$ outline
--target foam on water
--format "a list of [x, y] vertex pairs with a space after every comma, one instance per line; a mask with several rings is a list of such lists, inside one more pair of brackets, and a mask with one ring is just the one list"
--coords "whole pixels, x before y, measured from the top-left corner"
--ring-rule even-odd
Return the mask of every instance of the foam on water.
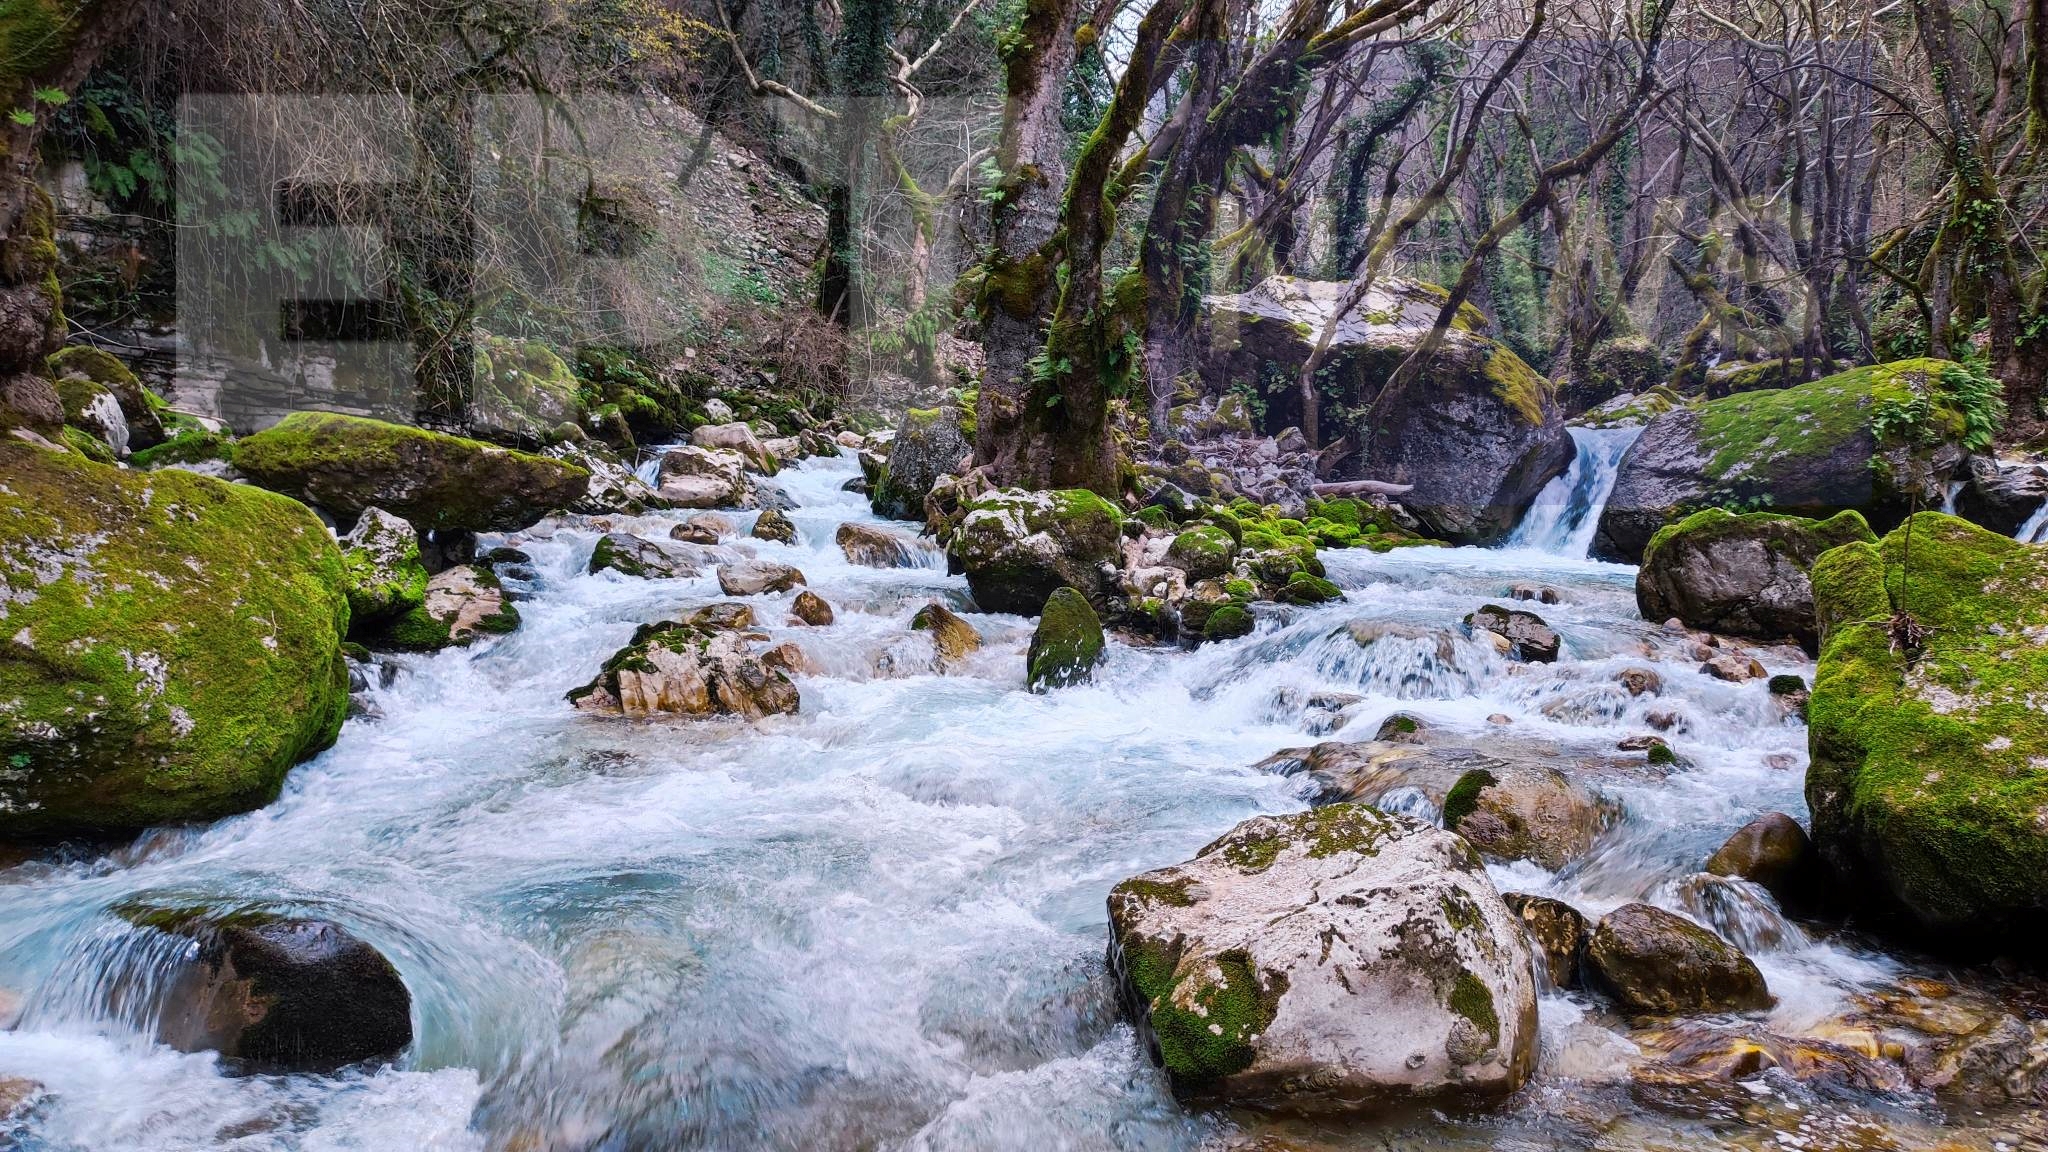
[[[579, 521], [505, 539], [533, 557], [518, 632], [467, 650], [395, 658], [400, 672], [330, 750], [294, 771], [275, 805], [109, 856], [0, 872], [0, 984], [26, 993], [22, 1028], [0, 1035], [0, 1075], [30, 1076], [48, 1091], [13, 1137], [32, 1150], [539, 1148], [1196, 1148], [1232, 1122], [1178, 1108], [1117, 1017], [1103, 958], [1106, 891], [1121, 878], [1182, 859], [1246, 816], [1301, 807], [1296, 781], [1249, 767], [1280, 748], [1313, 743], [1333, 720], [1312, 699], [1347, 693], [1339, 738], [1366, 739], [1397, 708], [1482, 741], [1501, 729], [1580, 750], [1609, 750], [1658, 707], [1678, 717], [1667, 736], [1691, 769], [1599, 780], [1625, 817], [1595, 856], [1555, 876], [1525, 865], [1494, 870], [1505, 886], [1566, 896], [1590, 913], [1644, 897], [1686, 911], [1675, 886], [1736, 826], [1770, 809], [1803, 814], [1804, 731], [1755, 683], [1731, 686], [1666, 659], [1662, 696], [1631, 699], [1612, 679], [1665, 641], [1633, 612], [1632, 569], [1527, 549], [1325, 553], [1346, 600], [1312, 609], [1261, 607], [1253, 636], [1188, 652], [1113, 645], [1094, 683], [1040, 696], [1022, 686], [1029, 619], [974, 615], [986, 645], [964, 668], [938, 676], [930, 640], [907, 623], [928, 599], [966, 603], [966, 587], [924, 543], [913, 566], [877, 570], [848, 563], [832, 539], [842, 521], [884, 526], [843, 485], [855, 470], [848, 457], [784, 470], [796, 543], [742, 542], [761, 557], [796, 564], [839, 614], [826, 630], [789, 623], [789, 593], [750, 597], [766, 632], [801, 643], [821, 671], [801, 678], [802, 713], [753, 723], [613, 720], [578, 715], [562, 699], [642, 624], [719, 597], [712, 574], [663, 581], [584, 573], [599, 527]], [[336, 1077], [231, 1077], [210, 1059], [151, 1044], [146, 982], [166, 966], [109, 908], [195, 901], [305, 912], [335, 918], [392, 957], [414, 994], [417, 1042], [397, 1067]], [[1358, 619], [1442, 630], [1529, 578], [1564, 593], [1543, 611], [1565, 639], [1559, 664], [1514, 667], [1471, 642], [1357, 644], [1347, 626]], [[1894, 969], [1887, 961], [1788, 934], [1760, 958], [1782, 1003], [1772, 1023], [1810, 1019]], [[1569, 998], [1545, 998], [1546, 1068], [1609, 1067], [1633, 1047]], [[609, 523], [663, 539], [680, 512]], [[1388, 802], [1433, 817], [1426, 797]]]

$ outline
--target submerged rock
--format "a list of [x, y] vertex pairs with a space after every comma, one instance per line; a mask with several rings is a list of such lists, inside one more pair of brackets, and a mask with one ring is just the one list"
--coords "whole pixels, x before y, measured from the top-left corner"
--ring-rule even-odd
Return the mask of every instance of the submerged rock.
[[1092, 599], [1110, 592], [1120, 553], [1122, 514], [1114, 505], [1086, 489], [1032, 492], [1006, 488], [968, 502], [948, 542], [948, 555], [965, 574], [977, 604], [985, 611], [1037, 615], [1056, 588], [1070, 585]]
[[[1897, 914], [1932, 945], [1951, 950], [1998, 949], [2038, 958], [2048, 897], [2048, 692], [2048, 548], [2026, 545], [1952, 517], [1924, 512], [1911, 521], [1911, 576], [1904, 570], [1908, 537], [1904, 526], [1876, 545], [1857, 543], [1829, 552], [1815, 565], [1813, 580], [1823, 639], [1808, 709], [1811, 753], [1805, 788], [1815, 844], [1845, 894]], [[1919, 630], [1894, 629], [1894, 613], [1908, 613]]]
[[807, 589], [798, 593], [792, 604], [792, 612], [795, 619], [809, 626], [828, 626], [834, 623], [835, 613], [830, 603], [816, 593]]
[[[1672, 411], [1651, 421], [1623, 458], [1594, 540], [1594, 555], [1606, 559], [1637, 563], [1657, 530], [1702, 507], [1767, 498], [1774, 512], [1823, 520], [1852, 509], [1881, 529], [1897, 524], [1912, 506], [1939, 507], [1945, 484], [1964, 456], [1955, 438], [1963, 423], [1941, 381], [1952, 365], [1939, 359], [1918, 359], [1858, 368], [1787, 389], [1742, 394]], [[1931, 400], [1936, 413], [1923, 427], [1944, 438], [1933, 446], [1878, 440], [1876, 416], [1889, 405], [1912, 402], [1917, 395]]]
[[548, 458], [422, 429], [326, 412], [294, 412], [272, 428], [237, 441], [233, 450], [234, 466], [256, 484], [300, 498], [347, 522], [373, 506], [403, 517], [421, 530], [509, 531], [527, 527], [552, 510], [568, 508], [584, 495], [591, 476], [583, 469]]
[[262, 806], [275, 796], [290, 766], [333, 742], [349, 704], [342, 651], [350, 614], [342, 553], [325, 526], [300, 503], [271, 493], [178, 471], [134, 472], [16, 441], [0, 442], [0, 836], [129, 831], [168, 821], [212, 819]]
[[1530, 662], [1555, 662], [1561, 650], [1561, 641], [1558, 635], [1540, 616], [1526, 611], [1487, 604], [1464, 618], [1465, 625], [1476, 632], [1488, 632], [1501, 637], [1507, 642], [1507, 653], [1512, 659]]
[[892, 568], [909, 566], [914, 547], [911, 542], [893, 533], [850, 522], [840, 524], [834, 539], [850, 564], [874, 568]]
[[722, 591], [729, 596], [741, 596], [786, 591], [806, 583], [804, 573], [791, 566], [762, 561], [739, 561], [720, 565], [717, 570], [717, 577]]
[[1664, 1015], [1683, 1013], [1760, 1010], [1773, 1002], [1761, 972], [1746, 955], [1708, 930], [1679, 915], [1647, 904], [1632, 902], [1606, 915], [1592, 933], [1585, 955], [1587, 969], [1627, 1012]]
[[1153, 1061], [1166, 1069], [1174, 1092], [1184, 1098], [1302, 1113], [1361, 1113], [1411, 1101], [1472, 1103], [1507, 1096], [1527, 1079], [1535, 1063], [1537, 1022], [1532, 963], [1524, 934], [1467, 844], [1437, 829], [1360, 805], [1339, 805], [1290, 816], [1261, 816], [1242, 823], [1185, 863], [1125, 880], [1109, 895], [1110, 959], [1124, 1005]]
[[1040, 692], [1085, 681], [1102, 657], [1105, 644], [1103, 629], [1099, 618], [1084, 596], [1070, 588], [1059, 588], [1048, 598], [1027, 652], [1027, 682], [1031, 690]]
[[609, 658], [596, 678], [565, 697], [579, 710], [639, 717], [663, 714], [689, 716], [730, 715], [751, 718], [796, 712], [801, 704], [798, 691], [787, 672], [794, 666], [787, 654], [753, 652], [747, 634], [734, 630], [751, 621], [750, 611], [743, 622], [731, 624], [707, 616], [642, 626], [628, 645]]
[[972, 451], [971, 417], [960, 409], [944, 406], [931, 409], [911, 409], [906, 412], [888, 448], [887, 460], [875, 469], [870, 481], [870, 506], [876, 515], [895, 520], [924, 520], [926, 499], [941, 476], [955, 472]]
[[201, 910], [135, 910], [122, 913], [141, 928], [185, 938], [193, 945], [165, 981], [158, 1016], [159, 1040], [180, 1051], [215, 1051], [248, 1070], [266, 1072], [327, 1072], [358, 1062], [393, 1058], [412, 1041], [411, 996], [395, 967], [375, 948], [329, 921], [247, 912], [216, 914]]
[[981, 636], [970, 623], [937, 601], [933, 601], [922, 608], [912, 617], [911, 626], [913, 630], [926, 631], [931, 634], [941, 669], [956, 665], [982, 646]]
[[1637, 607], [1646, 620], [1676, 619], [1689, 628], [1768, 641], [1790, 639], [1813, 651], [1819, 640], [1808, 571], [1823, 552], [1853, 541], [1876, 542], [1860, 514], [1847, 510], [1824, 522], [1771, 513], [1734, 514], [1710, 508], [1657, 531], [1646, 548], [1636, 583]]

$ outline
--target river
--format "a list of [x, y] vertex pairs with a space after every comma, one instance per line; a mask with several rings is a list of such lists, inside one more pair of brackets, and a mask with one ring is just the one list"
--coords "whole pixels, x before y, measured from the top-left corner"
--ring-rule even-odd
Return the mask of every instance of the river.
[[[1730, 685], [1694, 672], [1663, 629], [1636, 617], [1631, 569], [1581, 558], [1622, 441], [1603, 433], [1515, 548], [1324, 552], [1343, 603], [1265, 613], [1254, 636], [1189, 652], [1114, 645], [1093, 684], [1036, 696], [1022, 688], [1027, 618], [972, 615], [987, 644], [966, 666], [936, 675], [930, 641], [907, 621], [930, 598], [964, 604], [967, 590], [933, 552], [922, 566], [879, 571], [846, 564], [831, 537], [841, 521], [875, 522], [861, 497], [842, 491], [852, 459], [813, 460], [783, 474], [801, 541], [753, 544], [764, 558], [795, 563], [839, 612], [832, 628], [786, 626], [788, 595], [753, 598], [775, 639], [797, 639], [819, 670], [801, 678], [802, 712], [762, 722], [636, 722], [577, 714], [562, 700], [641, 624], [719, 597], [713, 577], [645, 581], [584, 572], [597, 531], [551, 524], [501, 540], [533, 557], [518, 632], [467, 650], [393, 660], [399, 672], [330, 750], [296, 769], [273, 806], [203, 828], [158, 832], [114, 853], [29, 862], [0, 871], [0, 985], [22, 995], [22, 1022], [0, 1035], [0, 1073], [39, 1080], [49, 1097], [0, 1141], [30, 1152], [369, 1149], [1199, 1149], [1275, 1134], [1300, 1148], [1997, 1147], [1997, 1127], [1943, 1128], [1920, 1097], [1821, 1093], [1766, 1077], [1742, 1089], [1761, 1104], [1733, 1121], [1639, 1106], [1624, 1087], [1643, 1040], [1587, 994], [1547, 993], [1539, 1079], [1504, 1108], [1484, 1115], [1405, 1115], [1347, 1128], [1296, 1126], [1178, 1107], [1118, 1020], [1104, 968], [1105, 892], [1121, 878], [1182, 859], [1246, 816], [1301, 809], [1301, 782], [1252, 768], [1274, 751], [1324, 739], [1316, 692], [1360, 693], [1339, 738], [1366, 739], [1398, 707], [1481, 741], [1505, 732], [1592, 754], [1642, 730], [1651, 707], [1676, 715], [1667, 737], [1690, 767], [1596, 781], [1626, 813], [1593, 856], [1554, 876], [1527, 864], [1493, 869], [1502, 888], [1563, 895], [1591, 915], [1636, 897], [1689, 909], [1681, 882], [1733, 829], [1766, 810], [1804, 815], [1805, 730], [1756, 683]], [[119, 993], [162, 964], [108, 908], [126, 902], [256, 905], [334, 918], [391, 956], [413, 993], [417, 1041], [398, 1066], [338, 1076], [226, 1076], [214, 1060], [150, 1044], [151, 1021]], [[1898, 986], [1919, 969], [1852, 939], [1814, 939], [1777, 919], [1767, 904], [1718, 916], [1725, 931], [1746, 933], [1779, 1001], [1766, 1023], [1787, 1035], [1828, 1027], [1854, 997]], [[1539, 609], [1565, 639], [1557, 665], [1518, 667], [1473, 644], [1445, 663], [1419, 645], [1358, 648], [1343, 626], [1359, 616], [1443, 626], [1532, 579], [1560, 590], [1563, 603]], [[1660, 653], [1663, 697], [1630, 698], [1612, 678]], [[663, 539], [678, 513], [612, 522]], [[1804, 661], [1777, 653], [1770, 670], [1811, 676]]]

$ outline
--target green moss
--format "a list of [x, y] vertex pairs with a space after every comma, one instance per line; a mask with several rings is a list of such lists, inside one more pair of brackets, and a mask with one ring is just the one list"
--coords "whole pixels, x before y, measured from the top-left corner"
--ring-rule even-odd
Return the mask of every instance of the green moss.
[[1652, 568], [1654, 555], [1682, 538], [1699, 544], [1732, 537], [1761, 538], [1777, 545], [1777, 551], [1813, 555], [1854, 541], [1873, 542], [1877, 539], [1862, 514], [1848, 509], [1822, 521], [1771, 512], [1735, 513], [1719, 508], [1708, 508], [1692, 514], [1675, 523], [1665, 525], [1654, 534], [1645, 550], [1642, 567]]
[[1172, 907], [1190, 907], [1194, 902], [1188, 891], [1188, 880], [1156, 881], [1140, 876], [1120, 883], [1113, 889], [1113, 893]]
[[65, 445], [78, 454], [97, 462], [105, 464], [113, 464], [117, 457], [112, 447], [92, 434], [74, 425], [66, 424], [62, 430], [62, 438]]
[[1495, 345], [1488, 353], [1483, 372], [1492, 385], [1495, 396], [1506, 404], [1526, 423], [1535, 426], [1543, 425], [1545, 410], [1551, 401], [1553, 388], [1550, 381], [1532, 368], [1506, 346]]
[[1297, 572], [1291, 575], [1279, 595], [1279, 600], [1309, 606], [1343, 599], [1343, 592], [1332, 582], [1305, 572]]
[[1453, 831], [1463, 819], [1477, 809], [1480, 796], [1485, 789], [1498, 783], [1497, 778], [1485, 769], [1473, 769], [1461, 775], [1447, 792], [1442, 811], [1442, 826]]
[[416, 605], [392, 622], [380, 637], [383, 645], [401, 651], [430, 652], [449, 647], [452, 641], [448, 623], [435, 618], [422, 607]]
[[1650, 745], [1646, 754], [1647, 762], [1653, 765], [1673, 765], [1678, 763], [1679, 759], [1670, 747], [1666, 744], [1660, 742]]
[[195, 425], [178, 431], [160, 444], [132, 453], [129, 462], [133, 467], [145, 469], [158, 468], [173, 464], [192, 464], [210, 460], [228, 460], [232, 453], [232, 440], [228, 437]]
[[1702, 448], [1712, 455], [1705, 474], [1718, 484], [1745, 474], [1754, 464], [1781, 457], [1805, 458], [1826, 455], [1851, 438], [1869, 429], [1876, 409], [1888, 402], [1905, 401], [1940, 378], [1950, 362], [1936, 359], [1918, 359], [1856, 368], [1796, 387], [1737, 395], [1703, 404], [1699, 409]]
[[268, 802], [293, 763], [332, 742], [347, 707], [347, 683], [341, 648], [349, 620], [340, 551], [323, 525], [302, 504], [261, 490], [179, 472], [140, 473], [17, 444], [0, 444], [0, 682], [0, 761], [23, 769], [0, 781], [0, 833], [34, 834], [97, 829], [133, 829], [170, 820], [213, 818]]
[[1209, 616], [1203, 626], [1202, 635], [1207, 641], [1220, 641], [1238, 638], [1249, 634], [1255, 629], [1255, 621], [1247, 610], [1233, 602], [1215, 609]]
[[[1824, 635], [1809, 706], [1811, 758], [1806, 790], [1817, 842], [1830, 860], [1866, 886], [1882, 890], [1923, 929], [1944, 934], [1948, 944], [2015, 933], [2038, 940], [2040, 908], [2048, 905], [2048, 687], [2048, 552], [1937, 513], [1922, 513], [1875, 545], [1856, 542], [1826, 553], [1811, 573]], [[1919, 647], [1895, 640], [1890, 625], [1894, 612], [1905, 612], [1927, 631]]]
[[1495, 1046], [1500, 1042], [1500, 1024], [1493, 998], [1483, 981], [1467, 969], [1459, 968], [1446, 1004], [1449, 1009], [1473, 1023]]
[[1032, 691], [1042, 691], [1084, 681], [1103, 655], [1105, 640], [1100, 620], [1086, 598], [1069, 586], [1055, 590], [1047, 600], [1027, 654], [1027, 680]]
[[1283, 975], [1269, 972], [1263, 982], [1243, 949], [1220, 952], [1203, 972], [1185, 978], [1193, 988], [1176, 987], [1171, 995], [1159, 998], [1151, 1007], [1150, 1023], [1159, 1044], [1163, 1064], [1174, 1077], [1199, 1082], [1227, 1076], [1250, 1066], [1255, 1056], [1253, 1043], [1271, 1022], [1287, 986]]

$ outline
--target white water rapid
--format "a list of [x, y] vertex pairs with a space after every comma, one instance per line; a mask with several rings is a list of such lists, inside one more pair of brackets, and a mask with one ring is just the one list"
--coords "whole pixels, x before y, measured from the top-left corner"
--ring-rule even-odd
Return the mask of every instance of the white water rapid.
[[2023, 542], [2036, 543], [2048, 543], [2048, 500], [2044, 502], [2015, 533], [2015, 538]]
[[1642, 424], [1602, 429], [1573, 427], [1569, 431], [1576, 453], [1566, 472], [1542, 488], [1507, 542], [1509, 547], [1532, 549], [1570, 559], [1584, 559], [1589, 553], [1602, 510], [1616, 480], [1621, 460], [1642, 432]]
[[[1623, 1079], [1646, 1039], [1588, 993], [1548, 993], [1538, 1081], [1500, 1109], [1305, 1127], [1180, 1107], [1119, 1022], [1104, 964], [1106, 892], [1121, 878], [1184, 859], [1244, 817], [1303, 808], [1302, 782], [1251, 768], [1274, 751], [1327, 739], [1369, 739], [1384, 716], [1403, 707], [1469, 740], [1540, 740], [1567, 757], [1614, 759], [1616, 741], [1662, 725], [1683, 766], [1621, 768], [1590, 779], [1621, 813], [1593, 856], [1556, 875], [1528, 865], [1493, 869], [1503, 889], [1561, 894], [1591, 915], [1638, 898], [1689, 911], [1752, 947], [1779, 1001], [1757, 1024], [1798, 1036], [1917, 971], [1905, 961], [1791, 928], [1759, 892], [1703, 893], [1685, 880], [1732, 830], [1767, 810], [1802, 815], [1806, 733], [1759, 681], [1731, 685], [1699, 673], [1688, 643], [1636, 618], [1631, 569], [1583, 560], [1593, 515], [1629, 433], [1579, 433], [1579, 464], [1555, 515], [1534, 513], [1516, 548], [1325, 552], [1345, 601], [1315, 608], [1261, 607], [1254, 635], [1190, 652], [1113, 645], [1093, 684], [1035, 696], [1022, 688], [1028, 619], [972, 615], [987, 644], [964, 668], [936, 675], [930, 638], [907, 625], [927, 599], [965, 602], [965, 582], [935, 566], [878, 570], [848, 565], [832, 542], [839, 522], [875, 520], [841, 485], [856, 473], [850, 456], [785, 470], [801, 542], [750, 546], [799, 566], [839, 613], [831, 628], [787, 627], [788, 594], [751, 598], [769, 632], [802, 645], [819, 670], [800, 679], [801, 714], [757, 722], [639, 722], [579, 715], [562, 700], [641, 624], [719, 597], [714, 579], [640, 580], [584, 572], [598, 532], [586, 522], [497, 539], [532, 555], [519, 631], [472, 649], [396, 659], [399, 673], [329, 751], [295, 769], [276, 804], [202, 828], [159, 832], [118, 851], [20, 863], [0, 872], [0, 985], [23, 996], [21, 1024], [0, 1034], [0, 1075], [33, 1078], [45, 1095], [0, 1141], [25, 1152], [791, 1149], [1072, 1150], [1224, 1148], [1274, 1130], [1299, 1149], [1751, 1148], [1874, 1122], [1888, 1148], [1992, 1148], [1996, 1131], [1938, 1128], [1916, 1101], [1760, 1079], [1739, 1088], [1757, 1114], [1702, 1119], [1634, 1104]], [[336, 1076], [229, 1076], [213, 1057], [153, 1045], [147, 1020], [113, 1010], [100, 975], [114, 957], [145, 975], [156, 964], [109, 909], [125, 901], [259, 906], [335, 918], [390, 956], [413, 993], [417, 1042], [397, 1066]], [[1557, 588], [1562, 602], [1540, 608], [1565, 641], [1556, 665], [1511, 665], [1475, 643], [1357, 646], [1344, 624], [1361, 616], [1443, 627], [1531, 579]], [[1660, 670], [1662, 693], [1631, 697], [1615, 674], [1645, 664]], [[680, 513], [610, 521], [661, 539]], [[1341, 730], [1314, 697], [1355, 693]], [[1771, 671], [1812, 675], [1797, 654], [1773, 653]]]

